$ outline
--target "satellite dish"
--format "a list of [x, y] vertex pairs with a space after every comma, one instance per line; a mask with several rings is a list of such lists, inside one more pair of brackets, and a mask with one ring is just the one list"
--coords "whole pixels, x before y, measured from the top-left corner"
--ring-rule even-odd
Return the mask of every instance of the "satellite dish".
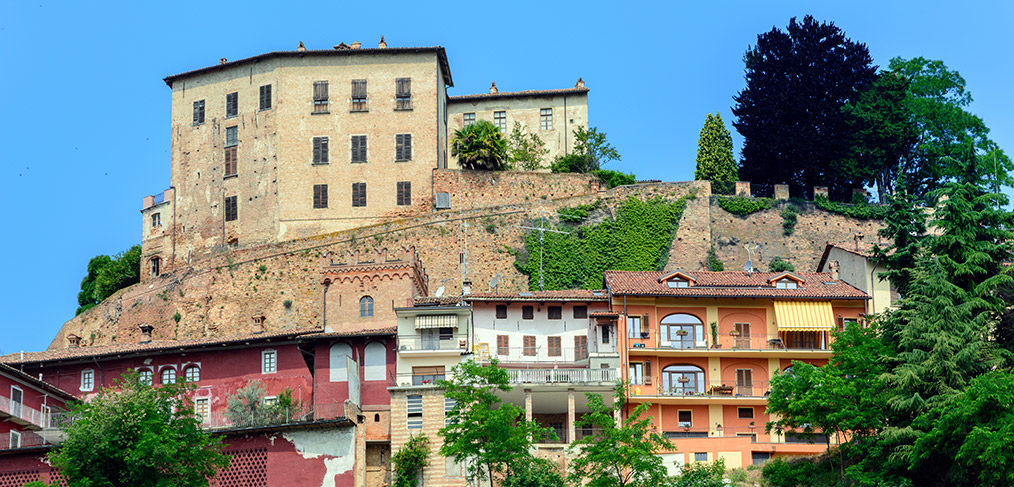
[[754, 269], [753, 268], [752, 261], [748, 260], [745, 265], [745, 272], [749, 273], [753, 273]]
[[490, 282], [489, 285], [490, 290], [492, 290], [496, 288], [498, 284], [499, 274], [498, 272]]
[[443, 294], [445, 290], [445, 286], [441, 286], [437, 289], [435, 297], [441, 297]]

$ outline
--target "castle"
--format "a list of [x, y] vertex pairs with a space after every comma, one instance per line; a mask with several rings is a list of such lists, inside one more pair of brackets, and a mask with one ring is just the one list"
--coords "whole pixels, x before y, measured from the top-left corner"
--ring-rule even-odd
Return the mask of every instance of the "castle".
[[[609, 395], [618, 379], [631, 385], [631, 404], [649, 402], [654, 428], [673, 439], [680, 450], [660, 453], [672, 473], [688, 462], [722, 459], [731, 467], [760, 463], [774, 456], [818, 454], [837, 439], [818, 432], [764, 433], [767, 383], [794, 360], [826, 364], [834, 331], [888, 306], [893, 298], [886, 282], [873, 277], [877, 267], [859, 245], [875, 239], [880, 222], [855, 220], [804, 205], [792, 236], [785, 235], [777, 208], [742, 217], [727, 212], [715, 202], [709, 182], [635, 184], [606, 190], [594, 176], [538, 171], [459, 171], [448, 144], [454, 130], [483, 119], [507, 131], [517, 122], [546, 141], [551, 157], [571, 151], [573, 129], [588, 126], [587, 87], [511, 92], [447, 96], [453, 82], [444, 48], [389, 48], [382, 38], [377, 49], [342, 43], [332, 49], [273, 52], [166, 77], [172, 92], [171, 188], [142, 200], [142, 281], [65, 323], [48, 350], [0, 356], [0, 376], [24, 393], [0, 401], [0, 486], [60, 477], [39, 459], [59, 438], [47, 415], [75, 397], [87, 400], [129, 369], [154, 386], [185, 379], [197, 385], [193, 406], [207, 428], [223, 438], [233, 462], [212, 485], [390, 485], [392, 455], [413, 435], [426, 434], [436, 448], [449, 404], [438, 385], [461, 360], [498, 361], [508, 369], [513, 389], [501, 398], [524, 407], [527, 418], [555, 431], [558, 440], [537, 445], [537, 454], [568, 468], [567, 444], [595, 432], [573, 426], [588, 410], [584, 393]], [[567, 207], [595, 203], [605, 219], [631, 198], [686, 201], [662, 270], [639, 272], [606, 271], [601, 290], [532, 291], [507, 248], [520, 246], [530, 221]], [[264, 385], [267, 403], [289, 391], [301, 405], [273, 423], [241, 426], [227, 414], [227, 399], [255, 379]], [[779, 256], [793, 257], [799, 272], [703, 271], [708, 249], [733, 268]], [[433, 453], [423, 476], [425, 485], [464, 486], [462, 465]], [[737, 183], [737, 193], [749, 198], [749, 183]], [[788, 199], [785, 187], [777, 187], [776, 200]]]

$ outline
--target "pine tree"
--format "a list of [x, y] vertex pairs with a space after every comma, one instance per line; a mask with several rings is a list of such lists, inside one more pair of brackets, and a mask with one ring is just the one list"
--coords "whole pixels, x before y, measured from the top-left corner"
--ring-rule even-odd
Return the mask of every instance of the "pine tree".
[[901, 296], [907, 296], [912, 279], [912, 272], [921, 253], [921, 248], [926, 232], [926, 214], [916, 206], [912, 197], [906, 190], [904, 180], [898, 180], [896, 194], [887, 197], [890, 202], [890, 209], [884, 221], [885, 227], [878, 232], [880, 236], [893, 240], [893, 243], [885, 247], [875, 246], [873, 250], [875, 259], [884, 265], [887, 271], [879, 275], [883, 278], [887, 278]]
[[733, 146], [730, 133], [726, 128], [719, 113], [714, 115], [708, 114], [700, 134], [696, 163], [695, 180], [708, 180], [712, 182], [712, 192], [720, 194], [732, 194], [738, 177], [737, 166], [733, 156]]

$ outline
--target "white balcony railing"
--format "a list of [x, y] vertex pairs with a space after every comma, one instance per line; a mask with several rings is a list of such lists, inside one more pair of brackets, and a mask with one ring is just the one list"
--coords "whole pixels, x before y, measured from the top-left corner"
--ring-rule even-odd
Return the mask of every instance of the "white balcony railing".
[[572, 383], [592, 384], [603, 383], [615, 383], [619, 376], [618, 369], [613, 368], [599, 369], [577, 368], [567, 368], [565, 369], [508, 369], [510, 382], [516, 384], [526, 383], [539, 384]]
[[11, 401], [9, 397], [4, 397], [0, 396], [0, 418], [9, 417], [15, 422], [20, 423], [39, 428], [46, 428], [50, 426], [50, 414], [27, 406], [22, 403]]

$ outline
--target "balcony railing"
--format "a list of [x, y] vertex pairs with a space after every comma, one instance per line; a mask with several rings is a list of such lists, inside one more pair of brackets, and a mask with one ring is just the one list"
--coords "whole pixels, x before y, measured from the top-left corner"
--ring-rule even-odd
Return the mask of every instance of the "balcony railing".
[[[46, 428], [50, 426], [51, 418], [51, 413], [47, 413], [27, 406], [22, 403], [11, 401], [9, 397], [4, 397], [0, 396], [0, 418], [10, 417], [15, 422], [25, 424], [31, 427], [42, 428]], [[55, 407], [52, 412], [58, 411]]]
[[611, 368], [601, 369], [579, 368], [566, 368], [564, 369], [507, 369], [511, 384], [521, 384], [525, 383], [538, 384], [577, 383], [585, 384], [596, 383], [605, 383], [610, 384], [615, 383], [619, 376], [619, 369]]
[[714, 382], [697, 385], [690, 382], [683, 382], [675, 381], [675, 383], [663, 384], [658, 377], [652, 377], [652, 384], [631, 384], [632, 396], [687, 397], [704, 397], [757, 398], [767, 397], [770, 392], [770, 381], [753, 381], [748, 384], [742, 384]]
[[454, 334], [441, 337], [432, 336], [410, 335], [398, 335], [398, 348], [400, 352], [433, 351], [448, 351], [459, 350], [465, 353], [469, 348], [468, 334]]
[[31, 431], [23, 431], [16, 433], [0, 433], [0, 450], [4, 450], [20, 448], [28, 448], [41, 446], [49, 444], [44, 437]]
[[[294, 408], [267, 408], [255, 411], [245, 411], [244, 413], [232, 415], [223, 411], [217, 411], [205, 415], [205, 419], [202, 423], [202, 427], [206, 429], [215, 429], [281, 425], [305, 422], [315, 419], [314, 409], [308, 405]], [[321, 418], [328, 417], [321, 414]]]
[[645, 332], [629, 339], [629, 347], [633, 349], [653, 347], [660, 349], [693, 350], [719, 349], [728, 350], [787, 350], [814, 351], [831, 350], [826, 336], [822, 336], [821, 332], [789, 332], [772, 335], [753, 335], [745, 336], [726, 333], [717, 335], [717, 343], [710, 334], [705, 337], [689, 335], [679, 335], [661, 336], [656, 333]]

